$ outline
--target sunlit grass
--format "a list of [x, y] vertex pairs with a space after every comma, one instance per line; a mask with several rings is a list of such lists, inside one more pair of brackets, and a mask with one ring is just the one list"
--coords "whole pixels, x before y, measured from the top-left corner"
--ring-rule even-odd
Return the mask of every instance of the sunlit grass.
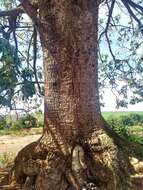
[[42, 132], [43, 128], [41, 127], [42, 128], [37, 128], [23, 129], [8, 129], [0, 130], [0, 136], [4, 135], [19, 136], [34, 135], [43, 133]]
[[105, 112], [107, 111], [103, 112], [102, 113], [102, 114], [105, 119], [110, 116], [112, 115], [113, 116], [117, 117], [125, 115], [135, 114], [139, 114], [143, 115], [143, 111], [119, 111], [111, 112], [113, 111]]
[[12, 164], [16, 155], [13, 153], [5, 152], [4, 154], [0, 155], [0, 168], [2, 168], [6, 167], [11, 164]]

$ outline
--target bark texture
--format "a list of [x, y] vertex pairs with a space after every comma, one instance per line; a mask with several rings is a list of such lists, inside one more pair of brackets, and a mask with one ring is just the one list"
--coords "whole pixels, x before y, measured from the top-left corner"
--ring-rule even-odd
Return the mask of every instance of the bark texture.
[[43, 51], [45, 79], [45, 125], [42, 137], [38, 142], [30, 144], [19, 153], [15, 161], [15, 178], [18, 183], [22, 184], [22, 188], [26, 190], [32, 189], [39, 190], [79, 190], [83, 189], [128, 190], [132, 189], [128, 172], [128, 164], [125, 157], [114, 142], [111, 136], [107, 131], [100, 115], [99, 97], [98, 88], [98, 65], [97, 48], [98, 18], [98, 2], [94, 0], [38, 0], [38, 5], [36, 26], [40, 36]]
[[97, 74], [98, 70], [97, 59], [97, 26], [97, 15], [94, 13], [98, 11], [97, 1], [88, 2], [90, 1], [51, 1], [51, 3], [45, 4], [48, 6], [44, 6], [42, 1], [40, 6], [41, 8], [40, 20], [46, 21], [47, 24], [42, 23], [43, 27], [40, 28], [40, 35], [43, 46], [45, 73], [45, 119], [46, 127], [49, 126], [48, 132], [51, 131], [59, 137], [56, 139], [62, 141], [59, 136], [65, 140], [70, 141], [74, 141], [80, 137], [84, 138], [93, 128], [95, 125], [96, 112], [100, 112], [99, 104]]

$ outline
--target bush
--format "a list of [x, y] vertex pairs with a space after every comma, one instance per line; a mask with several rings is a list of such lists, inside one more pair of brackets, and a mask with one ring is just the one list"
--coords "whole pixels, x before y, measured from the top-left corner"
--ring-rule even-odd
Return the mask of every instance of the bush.
[[135, 125], [143, 125], [143, 115], [139, 114], [131, 114], [129, 115], [131, 120], [134, 126]]
[[0, 130], [5, 129], [7, 125], [6, 119], [4, 117], [0, 117]]
[[136, 136], [131, 134], [130, 133], [129, 127], [133, 126], [137, 126], [137, 125], [141, 126], [142, 125], [143, 127], [143, 115], [139, 114], [130, 114], [128, 115], [116, 116], [112, 115], [108, 116], [107, 119], [106, 118], [108, 124], [112, 127], [114, 131], [118, 133], [120, 135], [126, 138], [130, 141], [138, 142], [143, 143], [143, 138], [141, 137]]
[[123, 116], [119, 117], [116, 117], [112, 115], [110, 115], [107, 119], [107, 123], [112, 127], [114, 131], [121, 135], [126, 137], [130, 135], [129, 134], [126, 123], [128, 122], [126, 121], [128, 121], [126, 117], [121, 117]]
[[15, 129], [21, 129], [28, 128], [26, 129], [30, 128], [37, 127], [37, 119], [33, 116], [29, 114], [28, 115], [20, 117], [17, 121], [12, 123], [12, 128]]
[[120, 123], [122, 126], [133, 126], [133, 122], [131, 118], [130, 119], [130, 115], [124, 115], [119, 117]]
[[130, 114], [128, 115], [124, 115], [116, 117], [117, 116], [112, 115], [108, 116], [107, 121], [111, 127], [114, 127], [112, 128], [116, 127], [125, 126], [123, 127], [128, 126], [143, 125], [143, 115], [139, 114]]
[[34, 114], [37, 119], [37, 127], [39, 128], [40, 127], [44, 127], [44, 115], [41, 110], [38, 111], [34, 113], [36, 114]]

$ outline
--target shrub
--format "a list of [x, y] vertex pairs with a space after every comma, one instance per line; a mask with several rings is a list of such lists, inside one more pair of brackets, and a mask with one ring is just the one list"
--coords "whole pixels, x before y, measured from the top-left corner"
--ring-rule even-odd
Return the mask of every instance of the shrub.
[[30, 128], [37, 127], [37, 119], [33, 116], [29, 114], [28, 115], [20, 117], [17, 121], [12, 123], [12, 128], [15, 129], [21, 129], [28, 128], [26, 129]]
[[6, 119], [4, 117], [0, 117], [0, 130], [5, 129], [7, 125]]
[[126, 115], [118, 116], [119, 117], [112, 115], [108, 116], [107, 120], [106, 118], [108, 124], [112, 127], [114, 131], [118, 133], [120, 135], [126, 138], [127, 140], [136, 142], [143, 143], [143, 138], [138, 136], [139, 135], [135, 135], [131, 134], [130, 133], [129, 127], [134, 126], [134, 127], [138, 125], [143, 125], [143, 115], [139, 114], [128, 114], [130, 115]]
[[37, 119], [37, 127], [43, 127], [44, 125], [44, 113], [43, 115], [42, 111], [39, 111], [34, 114]]
[[112, 127], [114, 131], [118, 133], [120, 135], [124, 136], [125, 137], [129, 136], [129, 133], [126, 125], [125, 125], [127, 122], [126, 118], [124, 118], [116, 117], [112, 115], [107, 118], [107, 123]]
[[143, 115], [139, 114], [130, 114], [129, 116], [134, 126], [135, 125], [143, 125]]
[[13, 163], [15, 156], [13, 153], [5, 153], [1, 155], [0, 156], [0, 169], [8, 166], [8, 165]]
[[107, 121], [108, 122], [110, 126], [114, 128], [114, 127], [127, 126], [143, 125], [143, 115], [139, 114], [131, 114], [127, 115], [122, 115], [117, 117], [113, 115], [108, 116]]
[[108, 116], [108, 118], [106, 120], [109, 125], [113, 128], [116, 128], [121, 125], [119, 118], [113, 115], [112, 115]]
[[133, 120], [131, 119], [130, 115], [123, 115], [119, 117], [120, 123], [122, 126], [133, 126], [134, 124]]

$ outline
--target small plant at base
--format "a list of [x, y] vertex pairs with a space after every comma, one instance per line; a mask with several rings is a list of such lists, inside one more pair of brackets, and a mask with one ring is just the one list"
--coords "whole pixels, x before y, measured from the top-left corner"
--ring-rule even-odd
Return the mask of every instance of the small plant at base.
[[15, 155], [12, 153], [6, 153], [8, 152], [4, 153], [3, 155], [0, 155], [0, 168], [2, 168], [7, 166], [13, 162], [14, 161]]

